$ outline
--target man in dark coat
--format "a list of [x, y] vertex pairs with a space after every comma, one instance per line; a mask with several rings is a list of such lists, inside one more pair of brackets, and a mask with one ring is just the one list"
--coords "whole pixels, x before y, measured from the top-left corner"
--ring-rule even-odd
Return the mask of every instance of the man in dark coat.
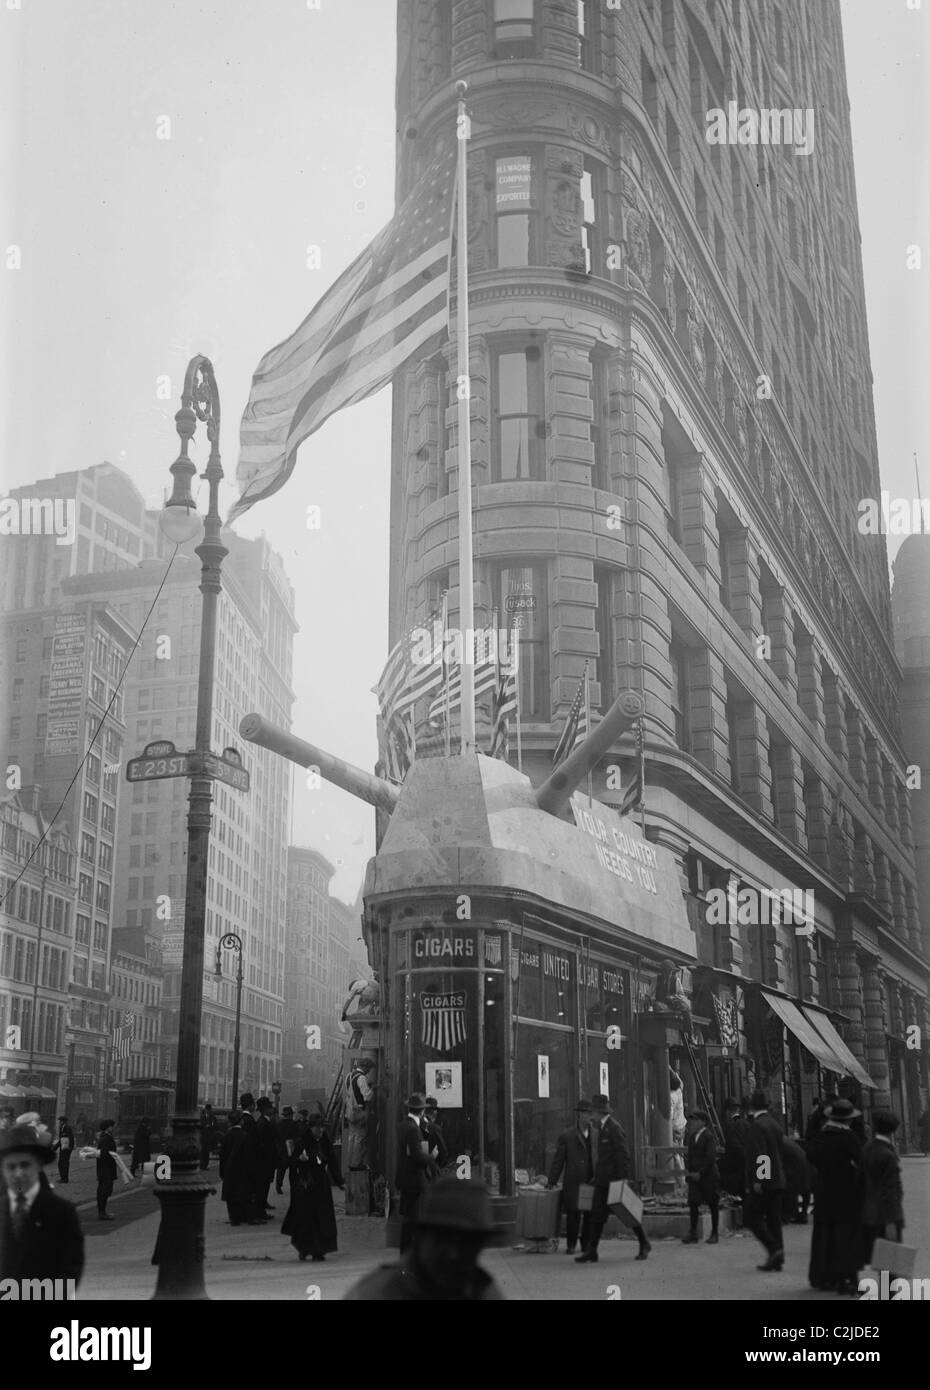
[[739, 1101], [732, 1097], [727, 1097], [724, 1103], [724, 1154], [720, 1166], [721, 1182], [726, 1191], [742, 1200], [745, 1193], [745, 1156], [746, 1136], [750, 1123], [743, 1112]]
[[257, 1116], [255, 1122], [256, 1156], [256, 1207], [259, 1214], [274, 1209], [268, 1200], [270, 1188], [274, 1178], [279, 1156], [279, 1147], [273, 1103], [269, 1097], [260, 1097], [257, 1103]]
[[111, 1221], [116, 1218], [107, 1213], [106, 1207], [114, 1185], [117, 1169], [115, 1157], [117, 1150], [116, 1142], [111, 1132], [115, 1121], [102, 1119], [96, 1141], [97, 1150], [96, 1169], [97, 1184], [96, 1197], [99, 1220]]
[[812, 1171], [805, 1150], [797, 1139], [784, 1136], [783, 1141], [783, 1163], [786, 1187], [783, 1195], [782, 1212], [783, 1223], [807, 1224], [808, 1218], [807, 1213], [810, 1200], [812, 1181]]
[[421, 1127], [421, 1120], [425, 1107], [423, 1094], [413, 1093], [407, 1101], [406, 1113], [398, 1128], [395, 1184], [400, 1195], [400, 1207], [401, 1225], [400, 1248], [402, 1252], [408, 1249], [412, 1241], [414, 1223], [417, 1217], [420, 1199], [427, 1182], [438, 1175], [438, 1168], [428, 1152], [428, 1146]]
[[297, 1123], [294, 1118], [294, 1112], [292, 1106], [285, 1106], [282, 1111], [282, 1115], [277, 1127], [278, 1132], [279, 1150], [278, 1159], [275, 1174], [275, 1190], [278, 1195], [283, 1195], [283, 1180], [290, 1167], [292, 1157], [295, 1151], [295, 1143], [297, 1136]]
[[439, 1169], [443, 1168], [449, 1160], [449, 1155], [442, 1128], [438, 1120], [438, 1102], [435, 1097], [427, 1096], [425, 1100], [425, 1110], [421, 1124], [428, 1146], [428, 1151]]
[[[608, 1097], [601, 1094], [593, 1096], [592, 1107], [594, 1121], [599, 1124], [593, 1155], [594, 1170], [593, 1177], [594, 1190], [589, 1238], [581, 1256], [575, 1256], [577, 1263], [598, 1261], [598, 1245], [608, 1217], [608, 1196], [611, 1182], [629, 1177], [630, 1162], [624, 1132], [620, 1124], [611, 1116]], [[638, 1260], [645, 1260], [651, 1248], [642, 1226], [637, 1223], [630, 1223], [639, 1243]]]
[[201, 1119], [200, 1166], [202, 1171], [209, 1167], [211, 1156], [218, 1137], [218, 1123], [211, 1104], [207, 1103], [204, 1107]]
[[77, 1214], [71, 1203], [60, 1197], [42, 1179], [42, 1165], [53, 1159], [51, 1136], [39, 1133], [33, 1126], [21, 1125], [0, 1132], [0, 1171], [3, 1181], [0, 1193], [0, 1279], [33, 1280], [59, 1279], [79, 1281], [84, 1266], [84, 1242]]
[[259, 1224], [255, 1208], [255, 1191], [256, 1187], [255, 1166], [256, 1155], [254, 1126], [245, 1127], [243, 1112], [236, 1111], [230, 1115], [230, 1127], [220, 1144], [219, 1171], [222, 1184], [221, 1198], [227, 1206], [230, 1225], [238, 1226], [244, 1223]]
[[442, 1178], [429, 1186], [414, 1224], [410, 1247], [400, 1264], [381, 1266], [350, 1288], [343, 1298], [350, 1301], [500, 1301], [503, 1296], [493, 1278], [477, 1263], [480, 1252], [495, 1231], [488, 1190], [477, 1181]]
[[132, 1155], [130, 1169], [131, 1176], [135, 1176], [136, 1171], [151, 1160], [151, 1130], [147, 1117], [142, 1117], [134, 1133]]
[[783, 1157], [783, 1133], [781, 1127], [768, 1111], [768, 1099], [762, 1091], [755, 1091], [750, 1100], [751, 1121], [746, 1136], [746, 1165], [745, 1172], [746, 1194], [746, 1223], [767, 1251], [767, 1260], [759, 1269], [764, 1272], [777, 1272], [782, 1269], [784, 1262], [781, 1207], [785, 1184]]
[[291, 1195], [289, 1208], [282, 1225], [282, 1234], [289, 1235], [302, 1262], [310, 1255], [314, 1262], [324, 1261], [326, 1254], [337, 1250], [337, 1229], [331, 1187], [344, 1187], [329, 1137], [325, 1132], [323, 1116], [318, 1114], [311, 1117], [309, 1128], [295, 1147], [291, 1170]]
[[718, 1244], [718, 1237], [720, 1182], [717, 1160], [716, 1142], [706, 1111], [696, 1111], [691, 1114], [686, 1152], [686, 1168], [690, 1223], [690, 1231], [682, 1243], [697, 1243], [700, 1205], [705, 1202], [710, 1210], [712, 1230], [705, 1243]]
[[[805, 1145], [809, 1145], [816, 1137], [825, 1122], [825, 1103], [818, 1095], [815, 1099], [806, 1125], [804, 1139]], [[833, 1104], [831, 1099], [828, 1103]]]
[[901, 1242], [904, 1225], [903, 1206], [903, 1190], [899, 1156], [894, 1146], [893, 1137], [899, 1125], [899, 1118], [891, 1112], [878, 1110], [872, 1114], [873, 1137], [863, 1148], [861, 1158], [864, 1186], [862, 1214], [862, 1264], [870, 1264], [875, 1240], [883, 1238]]
[[582, 1184], [591, 1184], [593, 1177], [592, 1124], [592, 1104], [582, 1099], [575, 1108], [576, 1123], [558, 1135], [555, 1155], [548, 1176], [548, 1185], [554, 1188], [562, 1176], [561, 1208], [566, 1216], [566, 1253], [573, 1254], [577, 1246], [580, 1229], [582, 1250], [586, 1248], [590, 1239], [591, 1214], [589, 1210], [582, 1212], [579, 1207], [579, 1189]]
[[60, 1181], [68, 1184], [69, 1178], [70, 1164], [75, 1145], [75, 1135], [65, 1115], [58, 1119], [58, 1136], [52, 1148], [58, 1152], [58, 1169]]
[[858, 1271], [861, 1259], [861, 1226], [863, 1191], [860, 1141], [850, 1129], [851, 1121], [859, 1114], [848, 1099], [837, 1099], [827, 1110], [825, 1123], [811, 1144], [809, 1159], [816, 1171], [814, 1190], [814, 1214], [809, 1267], [809, 1281], [812, 1288], [843, 1293], [856, 1293]]

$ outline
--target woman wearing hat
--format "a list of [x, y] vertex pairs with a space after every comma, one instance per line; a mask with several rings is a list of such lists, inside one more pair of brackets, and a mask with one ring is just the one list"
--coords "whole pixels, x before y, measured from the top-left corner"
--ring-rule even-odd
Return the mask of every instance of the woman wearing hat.
[[808, 1158], [815, 1169], [813, 1226], [808, 1280], [812, 1288], [855, 1294], [861, 1259], [860, 1229], [863, 1199], [863, 1179], [860, 1141], [850, 1129], [851, 1121], [860, 1114], [848, 1099], [837, 1099], [825, 1110], [825, 1122], [811, 1143]]
[[282, 1226], [282, 1234], [289, 1235], [301, 1261], [309, 1256], [316, 1262], [325, 1260], [325, 1254], [337, 1251], [337, 1229], [330, 1181], [339, 1187], [343, 1187], [331, 1143], [324, 1130], [323, 1115], [310, 1115], [308, 1128], [302, 1137], [296, 1140], [291, 1171], [291, 1202]]
[[44, 1180], [42, 1167], [54, 1157], [51, 1135], [33, 1125], [18, 1124], [0, 1132], [0, 1173], [3, 1179], [0, 1194], [0, 1279], [60, 1279], [77, 1281], [82, 1273], [84, 1261], [83, 1237], [75, 1207], [56, 1194]]

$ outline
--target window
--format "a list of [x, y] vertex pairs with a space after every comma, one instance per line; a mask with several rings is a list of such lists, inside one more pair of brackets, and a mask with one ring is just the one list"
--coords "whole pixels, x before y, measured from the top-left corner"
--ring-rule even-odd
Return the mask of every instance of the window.
[[495, 262], [498, 268], [514, 266], [526, 266], [539, 259], [536, 246], [538, 232], [533, 180], [533, 158], [527, 151], [500, 156], [495, 161]]
[[93, 945], [96, 950], [106, 951], [107, 947], [107, 942], [108, 930], [106, 922], [96, 920], [94, 923], [94, 932]]
[[85, 945], [89, 944], [90, 936], [90, 920], [88, 916], [81, 914], [77, 914], [76, 918], [75, 935], [75, 943]]
[[597, 678], [600, 686], [601, 700], [600, 710], [606, 713], [616, 697], [615, 650], [615, 636], [613, 608], [614, 580], [613, 572], [607, 566], [596, 569], [595, 574], [598, 601], [597, 612], [597, 629], [599, 640], [599, 654], [597, 662]]
[[86, 791], [83, 798], [83, 814], [84, 818], [96, 824], [98, 813], [98, 801], [97, 797]]
[[536, 52], [534, 0], [494, 0], [493, 16], [494, 24], [493, 56], [498, 59], [508, 59], [534, 57]]
[[577, 31], [579, 50], [579, 65], [581, 69], [595, 74], [599, 73], [599, 45], [596, 27], [599, 15], [599, 6], [596, 0], [577, 0]]
[[581, 235], [584, 254], [584, 269], [587, 274], [595, 273], [595, 267], [599, 272], [605, 265], [598, 236], [598, 212], [603, 200], [601, 173], [600, 167], [585, 160], [580, 187], [581, 217]]
[[9, 721], [9, 739], [11, 743], [18, 741], [21, 735], [21, 717], [11, 717]]
[[506, 348], [497, 353], [493, 362], [492, 481], [539, 480], [544, 476], [545, 450], [545, 421], [542, 353], [538, 346]]
[[15, 650], [15, 661], [18, 663], [26, 661], [27, 651], [27, 639], [23, 638], [16, 639]]
[[110, 834], [114, 833], [115, 827], [115, 807], [104, 802], [102, 808], [100, 825], [102, 830]]
[[728, 680], [726, 699], [726, 715], [728, 734], [728, 748], [730, 764], [730, 780], [732, 789], [738, 793], [742, 793], [743, 787], [742, 767], [740, 753], [740, 735], [744, 720], [752, 711], [752, 702], [742, 689], [731, 685]]
[[99, 785], [101, 766], [101, 761], [100, 756], [94, 753], [90, 753], [87, 758], [85, 766], [88, 781], [95, 785]]
[[106, 870], [111, 870], [113, 859], [113, 847], [109, 844], [101, 841], [99, 848], [99, 868]]
[[13, 702], [19, 702], [23, 699], [24, 681], [22, 678], [14, 678], [12, 685], [12, 698]]
[[109, 910], [111, 889], [109, 885], [102, 882], [98, 882], [96, 888], [95, 904], [100, 909], [105, 911]]
[[549, 684], [548, 575], [544, 563], [519, 567], [500, 566], [495, 568], [492, 579], [493, 603], [500, 614], [514, 613], [513, 625], [519, 633], [520, 649], [519, 658], [520, 707], [522, 721], [548, 722], [551, 716], [551, 702]]
[[681, 751], [691, 751], [689, 672], [690, 652], [686, 645], [677, 639], [673, 639], [669, 647], [669, 658], [671, 669], [671, 688], [670, 692], [671, 706], [674, 719], [676, 741]]
[[79, 873], [79, 900], [83, 903], [89, 903], [93, 901], [93, 881], [92, 877], [83, 873]]
[[594, 453], [593, 486], [605, 491], [611, 491], [610, 456], [610, 427], [609, 406], [608, 355], [596, 349], [590, 355], [592, 374], [592, 412], [591, 437]]
[[83, 831], [81, 841], [81, 858], [86, 862], [93, 864], [96, 856], [96, 841], [94, 836]]

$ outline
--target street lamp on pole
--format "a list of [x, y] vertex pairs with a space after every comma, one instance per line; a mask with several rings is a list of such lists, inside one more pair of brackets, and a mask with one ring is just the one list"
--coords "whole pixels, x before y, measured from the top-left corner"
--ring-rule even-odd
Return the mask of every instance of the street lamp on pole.
[[219, 453], [220, 403], [212, 362], [198, 354], [188, 363], [176, 426], [181, 442], [180, 454], [171, 467], [174, 489], [159, 520], [164, 536], [180, 545], [200, 535], [201, 523], [191, 492], [191, 482], [197, 470], [187, 453], [198, 421], [206, 424], [211, 453], [203, 476], [209, 487], [209, 506], [203, 522], [203, 538], [195, 552], [202, 561], [201, 582], [202, 605], [195, 749], [190, 774], [187, 870], [175, 1101], [171, 1139], [166, 1147], [171, 1161], [171, 1176], [154, 1189], [161, 1204], [161, 1220], [153, 1261], [159, 1267], [155, 1299], [206, 1299], [203, 1276], [205, 1199], [214, 1189], [200, 1173], [200, 1121], [198, 1091], [203, 995], [208, 861], [213, 783], [210, 758], [217, 615], [222, 560], [229, 553], [222, 543], [218, 498], [223, 472]]
[[215, 973], [218, 978], [222, 976], [221, 953], [223, 949], [232, 949], [237, 952], [236, 995], [236, 1009], [232, 1092], [232, 1107], [237, 1106], [239, 1093], [240, 1034], [243, 973], [243, 945], [241, 937], [237, 933], [228, 932], [221, 937], [216, 948]]

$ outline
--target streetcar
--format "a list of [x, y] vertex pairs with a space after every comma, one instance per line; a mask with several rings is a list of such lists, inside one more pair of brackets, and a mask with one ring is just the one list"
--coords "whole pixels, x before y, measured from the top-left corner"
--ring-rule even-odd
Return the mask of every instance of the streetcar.
[[162, 1078], [138, 1078], [119, 1089], [117, 1120], [114, 1136], [118, 1146], [123, 1149], [131, 1149], [136, 1128], [143, 1117], [147, 1117], [151, 1131], [152, 1153], [157, 1152], [159, 1146], [168, 1133], [169, 1120], [174, 1108], [175, 1090], [172, 1081]]

